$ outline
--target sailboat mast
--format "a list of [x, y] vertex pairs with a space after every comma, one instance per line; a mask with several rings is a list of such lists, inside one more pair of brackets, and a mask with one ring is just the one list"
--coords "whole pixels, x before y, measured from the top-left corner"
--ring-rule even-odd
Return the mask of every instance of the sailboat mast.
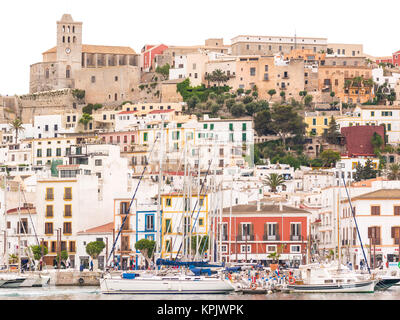
[[4, 242], [5, 240], [4, 249], [4, 255], [5, 263], [7, 267], [7, 271], [9, 268], [8, 247], [7, 238], [7, 175], [4, 175], [4, 186], [5, 184], [4, 193], [4, 217], [5, 221], [4, 230]]
[[21, 186], [19, 182], [18, 193], [18, 218], [19, 222], [18, 227], [18, 265], [18, 274], [20, 274], [21, 270], [21, 238], [20, 234], [21, 228], [21, 223], [22, 225], [20, 211], [21, 203], [20, 190]]
[[161, 210], [161, 190], [162, 176], [163, 178], [162, 172], [163, 150], [164, 136], [163, 138], [164, 128], [164, 120], [162, 120], [161, 127], [161, 133], [160, 131], [161, 139], [160, 147], [159, 164], [159, 168], [158, 189], [157, 211], [156, 219], [156, 224], [155, 222], [156, 231], [156, 252], [160, 254], [161, 254], [161, 239], [160, 241], [161, 229], [162, 224], [161, 221], [162, 217]]

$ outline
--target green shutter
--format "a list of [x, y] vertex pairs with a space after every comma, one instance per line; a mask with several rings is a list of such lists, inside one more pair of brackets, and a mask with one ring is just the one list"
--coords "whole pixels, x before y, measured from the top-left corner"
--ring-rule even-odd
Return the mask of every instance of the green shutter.
[[203, 129], [207, 129], [208, 125], [207, 124], [203, 124]]
[[229, 126], [229, 130], [232, 131], [233, 131], [233, 123], [230, 123]]
[[247, 130], [246, 126], [247, 127], [246, 123], [243, 123], [242, 126], [242, 131], [246, 131]]
[[148, 141], [148, 133], [145, 132], [143, 135], [143, 139], [144, 141]]
[[242, 136], [242, 141], [246, 141], [246, 133], [243, 133]]
[[214, 128], [214, 124], [210, 124], [210, 130], [213, 130]]

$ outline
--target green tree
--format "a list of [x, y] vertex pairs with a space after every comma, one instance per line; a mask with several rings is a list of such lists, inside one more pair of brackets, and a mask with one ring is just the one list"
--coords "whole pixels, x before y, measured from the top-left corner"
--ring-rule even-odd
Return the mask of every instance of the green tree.
[[43, 250], [43, 256], [47, 255], [48, 253], [48, 248], [46, 246], [38, 245], [32, 245], [30, 247], [34, 256], [34, 259], [38, 261], [39, 260], [41, 259], [42, 255], [42, 248]]
[[269, 186], [271, 188], [271, 192], [277, 192], [277, 188], [280, 186], [286, 185], [285, 184], [285, 180], [283, 176], [279, 174], [273, 173], [272, 173], [265, 179], [267, 180], [263, 181], [265, 185]]
[[400, 180], [400, 165], [396, 163], [394, 163], [389, 166], [388, 179], [391, 180]]
[[286, 145], [286, 139], [289, 134], [299, 134], [304, 135], [306, 126], [302, 117], [297, 111], [297, 109], [291, 105], [281, 105], [277, 104], [272, 107], [271, 114], [272, 121], [271, 128], [282, 140], [284, 148]]
[[238, 88], [236, 91], [238, 96], [239, 95], [240, 95], [244, 93], [244, 89], [242, 88]]
[[284, 102], [286, 98], [286, 94], [285, 91], [281, 91], [280, 93], [281, 99], [282, 97], [282, 102]]
[[154, 240], [145, 239], [141, 239], [135, 243], [135, 249], [140, 251], [143, 256], [148, 264], [149, 265], [151, 265], [151, 259], [152, 259], [156, 244]]
[[340, 153], [329, 149], [326, 149], [328, 150], [324, 150], [320, 155], [320, 158], [325, 166], [327, 166], [331, 167], [335, 165], [338, 160], [339, 162], [340, 158]]
[[[191, 237], [191, 246], [192, 252], [194, 252], [197, 256], [197, 254], [202, 255], [207, 251], [209, 243], [209, 239], [208, 235], [202, 236], [199, 235], [198, 237], [197, 235]], [[197, 247], [197, 243], [198, 243], [198, 247]], [[196, 250], [196, 248], [197, 249], [197, 253]]]
[[253, 101], [253, 98], [249, 96], [245, 96], [242, 101], [243, 101], [244, 104], [247, 104]]
[[268, 101], [272, 101], [271, 100], [274, 94], [275, 95], [277, 93], [275, 89], [272, 89], [268, 91], [268, 95], [270, 96], [270, 100]]
[[24, 131], [26, 129], [23, 126], [23, 124], [20, 118], [17, 118], [9, 122], [10, 128], [11, 126], [11, 131], [15, 131], [15, 143], [19, 142], [18, 141], [18, 134], [20, 131]]
[[188, 108], [192, 110], [195, 109], [196, 105], [200, 102], [200, 99], [196, 96], [192, 96], [192, 97], [188, 99], [187, 104]]
[[245, 105], [244, 107], [243, 103], [235, 103], [231, 108], [231, 114], [236, 117], [240, 117], [244, 115], [245, 113]]
[[307, 95], [307, 91], [300, 91], [299, 94], [300, 98], [301, 96], [301, 101], [303, 101], [303, 100]]
[[384, 145], [384, 141], [382, 137], [382, 136], [375, 132], [374, 133], [371, 138], [371, 143], [373, 147], [375, 155], [381, 154], [380, 153]]
[[156, 73], [157, 73], [161, 74], [164, 79], [164, 80], [168, 80], [169, 78], [169, 71], [171, 67], [168, 63], [161, 67], [159, 65], [156, 69]]
[[350, 88], [352, 85], [352, 80], [348, 79], [346, 79], [344, 83], [344, 87], [345, 91], [347, 94], [347, 103], [349, 103]]
[[87, 124], [91, 121], [94, 119], [93, 118], [90, 114], [84, 113], [83, 114], [80, 120], [79, 119], [79, 123], [83, 124], [86, 131], [87, 128]]
[[323, 133], [323, 137], [328, 143], [333, 144], [337, 144], [339, 143], [338, 140], [341, 135], [339, 131], [338, 130], [338, 126], [333, 116], [332, 115], [329, 123], [329, 127], [327, 131]]
[[376, 171], [373, 167], [372, 161], [369, 159], [368, 159], [363, 167], [360, 163], [357, 164], [356, 171], [354, 179], [356, 181], [360, 181], [369, 179], [376, 178], [377, 174], [377, 169]]
[[60, 265], [63, 261], [64, 265], [68, 258], [68, 252], [65, 250], [64, 250], [60, 252], [62, 253], [60, 254], [61, 253], [57, 253], [56, 260], [58, 265], [59, 259], [60, 261], [60, 256], [61, 256], [61, 260]]
[[257, 133], [257, 135], [261, 136], [270, 134], [271, 132], [270, 128], [269, 127], [271, 123], [271, 114], [269, 110], [264, 110], [257, 113], [254, 118], [254, 128]]
[[309, 107], [311, 106], [311, 103], [313, 99], [313, 96], [311, 95], [306, 95], [304, 99], [304, 104]]
[[105, 247], [105, 243], [102, 241], [95, 241], [88, 243], [86, 246], [86, 252], [94, 261], [94, 270], [97, 270], [98, 268], [98, 258], [101, 253]]
[[217, 69], [212, 72], [207, 80], [212, 81], [210, 82], [215, 82], [217, 83], [217, 87], [220, 87], [221, 83], [225, 83], [229, 80], [229, 76], [226, 75], [225, 72], [220, 69]]

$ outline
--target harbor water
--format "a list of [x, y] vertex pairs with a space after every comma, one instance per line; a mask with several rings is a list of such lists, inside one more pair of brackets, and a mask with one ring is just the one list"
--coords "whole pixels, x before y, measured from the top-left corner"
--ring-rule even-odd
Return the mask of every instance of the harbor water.
[[27, 288], [5, 289], [0, 289], [0, 300], [228, 300], [322, 300], [400, 300], [400, 286], [395, 286], [385, 291], [377, 291], [373, 293], [291, 293], [256, 294], [254, 295], [248, 294], [237, 293], [225, 294], [167, 294], [163, 295], [159, 294], [140, 294], [136, 295], [130, 294], [121, 294], [106, 295], [101, 293], [99, 286], [88, 287], [66, 286], [49, 286], [41, 288]]

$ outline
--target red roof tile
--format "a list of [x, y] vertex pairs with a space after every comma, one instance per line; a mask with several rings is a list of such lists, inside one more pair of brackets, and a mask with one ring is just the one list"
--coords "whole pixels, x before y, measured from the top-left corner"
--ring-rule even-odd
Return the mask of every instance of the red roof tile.
[[154, 110], [148, 113], [151, 114], [155, 114], [166, 113], [173, 112], [176, 110], [172, 109], [168, 109], [170, 110]]
[[353, 126], [351, 127], [345, 127], [341, 129], [341, 133], [346, 139], [346, 147], [348, 156], [357, 156], [361, 155], [368, 156], [374, 156], [374, 149], [371, 143], [371, 138], [375, 132], [381, 136], [384, 141], [384, 130], [383, 126]]
[[101, 226], [99, 226], [82, 231], [78, 232], [78, 234], [88, 234], [105, 233], [111, 233], [114, 227], [114, 223], [112, 222], [109, 223]]

